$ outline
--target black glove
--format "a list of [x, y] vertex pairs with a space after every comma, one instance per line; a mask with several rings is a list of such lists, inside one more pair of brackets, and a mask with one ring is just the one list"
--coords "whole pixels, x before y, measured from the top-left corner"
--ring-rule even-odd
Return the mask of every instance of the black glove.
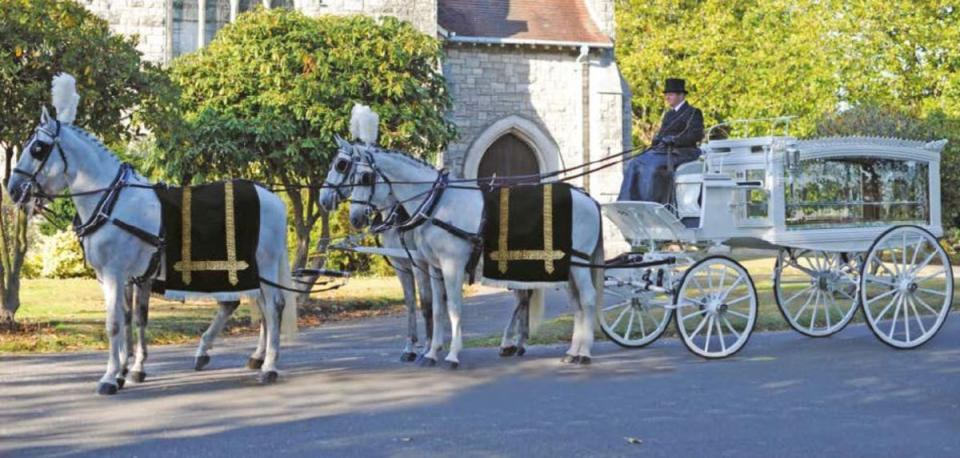
[[664, 136], [661, 140], [661, 142], [665, 145], [670, 146], [674, 146], [675, 144], [675, 136], [669, 135], [668, 136]]

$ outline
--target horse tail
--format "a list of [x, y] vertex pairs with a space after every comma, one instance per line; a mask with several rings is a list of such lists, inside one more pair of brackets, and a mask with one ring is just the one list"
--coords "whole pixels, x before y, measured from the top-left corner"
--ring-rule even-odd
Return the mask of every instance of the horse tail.
[[604, 267], [597, 267], [604, 265], [604, 240], [602, 218], [598, 221], [599, 227], [598, 240], [591, 258], [591, 262], [594, 266], [590, 268], [593, 285], [595, 290], [595, 300], [594, 304], [595, 312], [599, 311], [603, 305], [604, 295], [605, 275], [605, 271]]
[[545, 294], [544, 289], [533, 289], [529, 301], [529, 307], [528, 311], [529, 315], [529, 331], [532, 336], [543, 322], [545, 314]]
[[286, 243], [284, 243], [279, 262], [278, 270], [279, 274], [279, 284], [286, 288], [281, 290], [284, 305], [281, 320], [281, 336], [286, 339], [291, 340], [296, 336], [298, 328], [298, 305], [297, 294], [290, 290], [293, 286], [292, 275]]

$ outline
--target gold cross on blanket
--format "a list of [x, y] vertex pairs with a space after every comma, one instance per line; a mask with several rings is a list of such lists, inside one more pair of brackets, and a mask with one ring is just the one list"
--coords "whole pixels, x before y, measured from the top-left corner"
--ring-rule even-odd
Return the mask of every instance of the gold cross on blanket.
[[510, 187], [505, 187], [500, 190], [500, 213], [498, 249], [489, 254], [491, 259], [498, 262], [498, 268], [501, 273], [506, 273], [508, 268], [508, 261], [526, 260], [531, 261], [543, 261], [546, 273], [554, 273], [554, 262], [563, 259], [565, 252], [553, 249], [553, 200], [552, 185], [546, 183], [543, 187], [543, 250], [509, 250], [508, 246], [509, 224], [509, 205]]
[[192, 228], [191, 215], [191, 190], [189, 186], [183, 188], [182, 203], [182, 229], [181, 260], [174, 265], [174, 270], [182, 272], [184, 284], [189, 285], [192, 280], [192, 271], [227, 271], [230, 284], [237, 285], [239, 281], [237, 272], [247, 269], [249, 265], [244, 261], [237, 261], [236, 250], [234, 203], [234, 193], [232, 181], [226, 181], [224, 187], [226, 240], [227, 260], [217, 260], [197, 261], [191, 260], [191, 232]]

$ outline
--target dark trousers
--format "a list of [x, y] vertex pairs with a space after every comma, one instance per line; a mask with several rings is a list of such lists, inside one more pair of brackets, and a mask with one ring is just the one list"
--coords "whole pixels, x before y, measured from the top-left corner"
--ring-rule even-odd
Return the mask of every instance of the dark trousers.
[[[673, 181], [673, 172], [668, 169], [668, 155], [665, 151], [658, 149], [650, 149], [629, 161], [624, 168], [624, 176], [618, 198], [619, 201], [650, 201], [665, 204], [669, 203]], [[677, 167], [684, 163], [697, 159], [700, 151], [675, 153], [673, 157], [673, 168]]]

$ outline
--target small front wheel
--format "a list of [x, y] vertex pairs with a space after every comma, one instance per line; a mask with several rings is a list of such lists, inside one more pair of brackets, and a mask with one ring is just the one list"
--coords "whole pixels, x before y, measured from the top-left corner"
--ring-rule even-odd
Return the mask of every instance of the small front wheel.
[[753, 281], [744, 267], [734, 260], [724, 256], [711, 256], [700, 261], [686, 271], [674, 300], [677, 328], [685, 345], [691, 352], [706, 358], [724, 358], [737, 352], [746, 344], [756, 324], [758, 305], [758, 296]]

